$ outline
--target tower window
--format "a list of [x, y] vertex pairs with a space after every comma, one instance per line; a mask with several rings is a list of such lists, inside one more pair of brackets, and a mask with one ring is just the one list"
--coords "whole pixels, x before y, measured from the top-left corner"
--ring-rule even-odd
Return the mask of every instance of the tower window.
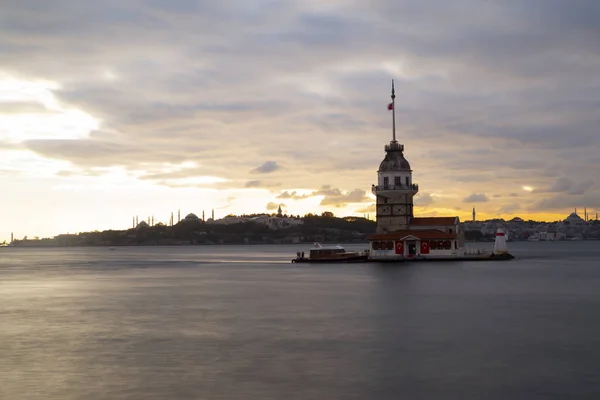
[[409, 186], [409, 177], [405, 177], [405, 180], [406, 186]]
[[398, 177], [398, 176], [394, 178], [394, 185], [398, 187], [402, 185], [401, 177]]
[[389, 185], [389, 177], [384, 177], [383, 184], [384, 188], [387, 188]]

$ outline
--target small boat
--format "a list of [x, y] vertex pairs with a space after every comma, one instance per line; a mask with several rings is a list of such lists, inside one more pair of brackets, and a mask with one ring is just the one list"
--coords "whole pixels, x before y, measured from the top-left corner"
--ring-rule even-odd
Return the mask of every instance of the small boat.
[[361, 252], [355, 251], [346, 251], [341, 245], [331, 246], [323, 246], [316, 242], [311, 250], [310, 248], [309, 256], [305, 257], [303, 251], [302, 253], [298, 252], [296, 258], [292, 260], [292, 263], [305, 263], [316, 262], [321, 263], [342, 262], [340, 263], [349, 262], [364, 262], [368, 261], [368, 251]]

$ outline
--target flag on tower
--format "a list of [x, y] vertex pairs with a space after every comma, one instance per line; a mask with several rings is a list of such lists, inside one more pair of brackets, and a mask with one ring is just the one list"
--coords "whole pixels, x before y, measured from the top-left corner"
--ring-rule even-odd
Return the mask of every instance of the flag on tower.
[[394, 106], [393, 103], [389, 103], [388, 106], [388, 110], [393, 110]]

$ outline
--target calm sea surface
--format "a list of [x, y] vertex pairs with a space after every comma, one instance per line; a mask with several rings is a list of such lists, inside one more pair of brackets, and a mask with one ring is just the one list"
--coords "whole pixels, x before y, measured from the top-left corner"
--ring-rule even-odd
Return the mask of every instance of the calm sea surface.
[[214, 246], [53, 249], [0, 248], [0, 399], [260, 399], [600, 399], [600, 242], [539, 242], [535, 243], [508, 243], [517, 260], [505, 262], [474, 262], [468, 263], [305, 265], [289, 263], [296, 251], [306, 250], [309, 246]]

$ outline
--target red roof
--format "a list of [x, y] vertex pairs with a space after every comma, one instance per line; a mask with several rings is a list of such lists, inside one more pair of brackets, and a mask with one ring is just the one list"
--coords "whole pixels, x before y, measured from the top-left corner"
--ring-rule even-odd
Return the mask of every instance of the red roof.
[[419, 239], [456, 239], [456, 234], [443, 232], [435, 229], [427, 229], [423, 230], [401, 230], [390, 233], [380, 234], [373, 234], [368, 237], [368, 240], [399, 240], [403, 239], [408, 236], [415, 237]]
[[452, 226], [456, 225], [458, 221], [458, 217], [419, 217], [411, 219], [410, 225], [413, 226]]

